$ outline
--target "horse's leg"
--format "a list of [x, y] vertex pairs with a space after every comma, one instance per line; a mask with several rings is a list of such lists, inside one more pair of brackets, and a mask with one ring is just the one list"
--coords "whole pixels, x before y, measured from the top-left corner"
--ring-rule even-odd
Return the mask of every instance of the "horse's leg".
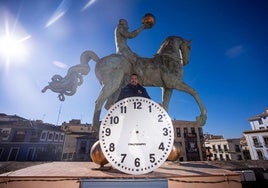
[[163, 86], [162, 91], [162, 103], [163, 107], [167, 112], [168, 110], [169, 104], [171, 97], [173, 89], [165, 88]]
[[118, 87], [114, 93], [110, 96], [109, 96], [105, 105], [105, 109], [107, 109], [107, 110], [116, 102], [118, 98], [122, 88], [126, 86], [129, 82], [129, 79], [130, 75], [125, 75], [123, 78], [122, 82], [119, 86], [118, 83], [120, 83], [120, 79], [119, 81], [114, 83], [114, 85], [115, 83]]
[[183, 82], [178, 81], [176, 84], [176, 89], [190, 94], [193, 96], [199, 107], [201, 114], [198, 118], [197, 116], [197, 121], [200, 125], [204, 125], [206, 121], [207, 117], [207, 113], [206, 109], [203, 104], [196, 91], [185, 83]]
[[93, 121], [92, 125], [93, 131], [98, 133], [99, 132], [100, 120], [100, 116], [102, 108], [102, 107], [104, 103], [108, 98], [110, 96], [116, 91], [116, 87], [113, 87], [113, 84], [109, 84], [111, 83], [107, 84], [102, 88], [98, 98], [97, 99], [95, 103], [95, 107], [94, 112]]
[[105, 85], [101, 90], [100, 94], [99, 95], [99, 96], [95, 102], [95, 106], [93, 119], [92, 126], [93, 131], [97, 133], [99, 132], [99, 127], [100, 123], [99, 120], [101, 112], [102, 107], [104, 103], [107, 98], [108, 97], [104, 96], [104, 93], [108, 93], [106, 92], [105, 91]]
[[117, 90], [110, 96], [109, 96], [105, 105], [105, 109], [107, 110], [114, 104], [118, 97], [120, 92], [119, 88], [118, 90]]
[[118, 80], [114, 79], [109, 80], [109, 83], [105, 83], [105, 84], [102, 88], [98, 98], [97, 99], [95, 103], [94, 115], [93, 118], [92, 127], [94, 131], [98, 133], [99, 132], [100, 120], [100, 116], [103, 105], [105, 101], [107, 101], [108, 98], [114, 96], [114, 94], [120, 86], [121, 81], [119, 81], [123, 79], [120, 79], [124, 77], [122, 76], [124, 75], [118, 74], [117, 75]]

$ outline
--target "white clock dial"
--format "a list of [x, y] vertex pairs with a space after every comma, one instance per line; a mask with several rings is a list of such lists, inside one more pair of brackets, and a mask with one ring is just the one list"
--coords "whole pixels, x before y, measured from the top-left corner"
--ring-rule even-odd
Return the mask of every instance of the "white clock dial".
[[113, 105], [108, 111], [106, 115], [103, 119], [100, 128], [99, 136], [101, 148], [106, 158], [114, 168], [129, 174], [144, 174], [152, 171], [160, 166], [164, 163], [169, 155], [173, 145], [174, 137], [172, 121], [166, 111], [157, 103], [149, 99], [140, 97], [131, 97], [122, 100]]

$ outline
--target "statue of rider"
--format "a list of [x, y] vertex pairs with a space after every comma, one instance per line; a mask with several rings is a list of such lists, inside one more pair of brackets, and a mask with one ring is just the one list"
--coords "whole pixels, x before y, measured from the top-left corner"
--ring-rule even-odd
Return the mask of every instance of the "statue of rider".
[[[139, 57], [136, 53], [132, 52], [132, 51], [127, 44], [127, 39], [131, 39], [137, 36], [142, 30], [151, 28], [151, 26], [146, 24], [147, 23], [143, 23], [142, 26], [135, 30], [131, 32], [127, 31], [129, 30], [129, 28], [127, 20], [123, 19], [120, 19], [117, 26], [115, 30], [115, 36], [116, 52], [117, 54], [121, 54], [122, 55], [130, 61], [132, 65], [135, 65], [135, 61], [136, 62], [138, 57]], [[142, 79], [142, 71], [140, 70], [136, 67], [136, 72]]]

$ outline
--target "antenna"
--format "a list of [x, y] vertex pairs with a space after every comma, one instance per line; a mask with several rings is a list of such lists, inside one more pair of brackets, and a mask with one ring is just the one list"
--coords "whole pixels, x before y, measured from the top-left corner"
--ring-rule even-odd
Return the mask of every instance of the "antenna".
[[61, 112], [62, 104], [61, 102], [59, 109], [57, 120], [56, 125], [58, 125], [59, 120]]
[[42, 119], [43, 123], [44, 121], [44, 117], [45, 119], [46, 114], [43, 114]]
[[84, 114], [80, 114], [80, 119], [82, 123], [83, 115]]

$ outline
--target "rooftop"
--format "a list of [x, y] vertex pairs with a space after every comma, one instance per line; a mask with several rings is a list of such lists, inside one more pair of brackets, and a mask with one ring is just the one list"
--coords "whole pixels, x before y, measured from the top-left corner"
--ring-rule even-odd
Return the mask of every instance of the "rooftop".
[[247, 120], [252, 121], [259, 120], [259, 119], [268, 117], [268, 108], [266, 108], [265, 112], [262, 113], [258, 115], [252, 117]]

